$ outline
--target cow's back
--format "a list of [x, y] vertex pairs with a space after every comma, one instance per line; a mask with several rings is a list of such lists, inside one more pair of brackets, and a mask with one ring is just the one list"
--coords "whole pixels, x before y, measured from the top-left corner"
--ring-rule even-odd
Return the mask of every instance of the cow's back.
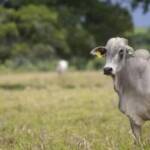
[[148, 50], [144, 49], [139, 49], [135, 51], [134, 56], [135, 57], [139, 57], [145, 59], [149, 59], [150, 58], [150, 54]]

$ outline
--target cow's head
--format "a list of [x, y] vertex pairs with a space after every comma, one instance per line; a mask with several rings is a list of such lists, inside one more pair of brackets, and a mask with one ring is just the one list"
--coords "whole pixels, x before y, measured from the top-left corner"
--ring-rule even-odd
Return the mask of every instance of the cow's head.
[[94, 48], [91, 52], [91, 54], [95, 55], [100, 56], [100, 55], [105, 57], [106, 59], [106, 63], [103, 69], [104, 70], [104, 74], [109, 75], [115, 76], [117, 72], [119, 72], [123, 67], [126, 61], [129, 57], [133, 56], [134, 51], [128, 44], [128, 40], [124, 38], [116, 37], [117, 38], [113, 38], [109, 39], [106, 45], [107, 46], [101, 46]]

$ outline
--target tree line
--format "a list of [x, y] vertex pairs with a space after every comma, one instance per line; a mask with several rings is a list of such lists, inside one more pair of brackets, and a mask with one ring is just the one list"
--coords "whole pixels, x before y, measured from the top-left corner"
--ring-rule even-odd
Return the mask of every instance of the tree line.
[[[35, 63], [39, 61], [50, 61], [61, 58], [69, 60], [76, 65], [87, 62], [90, 56], [89, 53], [90, 50], [97, 45], [105, 43], [110, 37], [115, 36], [124, 36], [129, 34], [133, 32], [133, 25], [131, 16], [129, 12], [126, 8], [122, 8], [120, 4], [114, 4], [109, 0], [102, 1], [96, 0], [86, 0], [82, 1], [72, 0], [28, 0], [2, 0], [0, 8], [0, 62], [4, 63], [10, 60], [20, 65], [25, 62], [28, 61], [32, 63]], [[131, 4], [135, 7], [138, 5], [139, 1], [133, 0]], [[145, 10], [147, 10], [148, 3], [147, 5], [146, 1], [143, 5]]]

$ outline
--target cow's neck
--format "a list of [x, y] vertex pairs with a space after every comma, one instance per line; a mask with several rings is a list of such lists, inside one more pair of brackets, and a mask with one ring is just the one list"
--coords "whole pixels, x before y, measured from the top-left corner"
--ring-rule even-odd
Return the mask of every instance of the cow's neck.
[[127, 88], [128, 84], [127, 86], [128, 82], [125, 80], [129, 80], [125, 78], [128, 76], [125, 74], [125, 68], [121, 69], [123, 70], [119, 70], [121, 71], [117, 73], [113, 78], [114, 85], [114, 89], [117, 93], [119, 98], [119, 108], [121, 111], [122, 112], [126, 114], [128, 114], [129, 111], [131, 111], [127, 109], [127, 107], [130, 103], [130, 99], [128, 98], [130, 91], [128, 91], [128, 86]]
[[120, 71], [116, 73], [117, 74], [113, 77], [114, 87], [115, 91], [118, 93], [119, 91], [119, 93], [124, 91], [126, 87], [126, 82], [127, 78], [126, 81], [124, 77], [125, 77], [125, 67], [123, 67]]

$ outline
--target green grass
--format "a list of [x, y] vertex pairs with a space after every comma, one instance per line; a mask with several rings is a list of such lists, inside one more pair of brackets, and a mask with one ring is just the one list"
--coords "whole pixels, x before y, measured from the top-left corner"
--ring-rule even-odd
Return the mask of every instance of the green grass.
[[[114, 92], [111, 79], [98, 72], [70, 72], [63, 76], [59, 76], [54, 73], [23, 73], [1, 74], [0, 79], [0, 149], [5, 150], [135, 150], [139, 148], [133, 144], [133, 143], [128, 120], [122, 113], [120, 113], [117, 107], [118, 103], [117, 96]], [[144, 128], [143, 133], [144, 149], [148, 150], [150, 146], [150, 126], [148, 122]]]

